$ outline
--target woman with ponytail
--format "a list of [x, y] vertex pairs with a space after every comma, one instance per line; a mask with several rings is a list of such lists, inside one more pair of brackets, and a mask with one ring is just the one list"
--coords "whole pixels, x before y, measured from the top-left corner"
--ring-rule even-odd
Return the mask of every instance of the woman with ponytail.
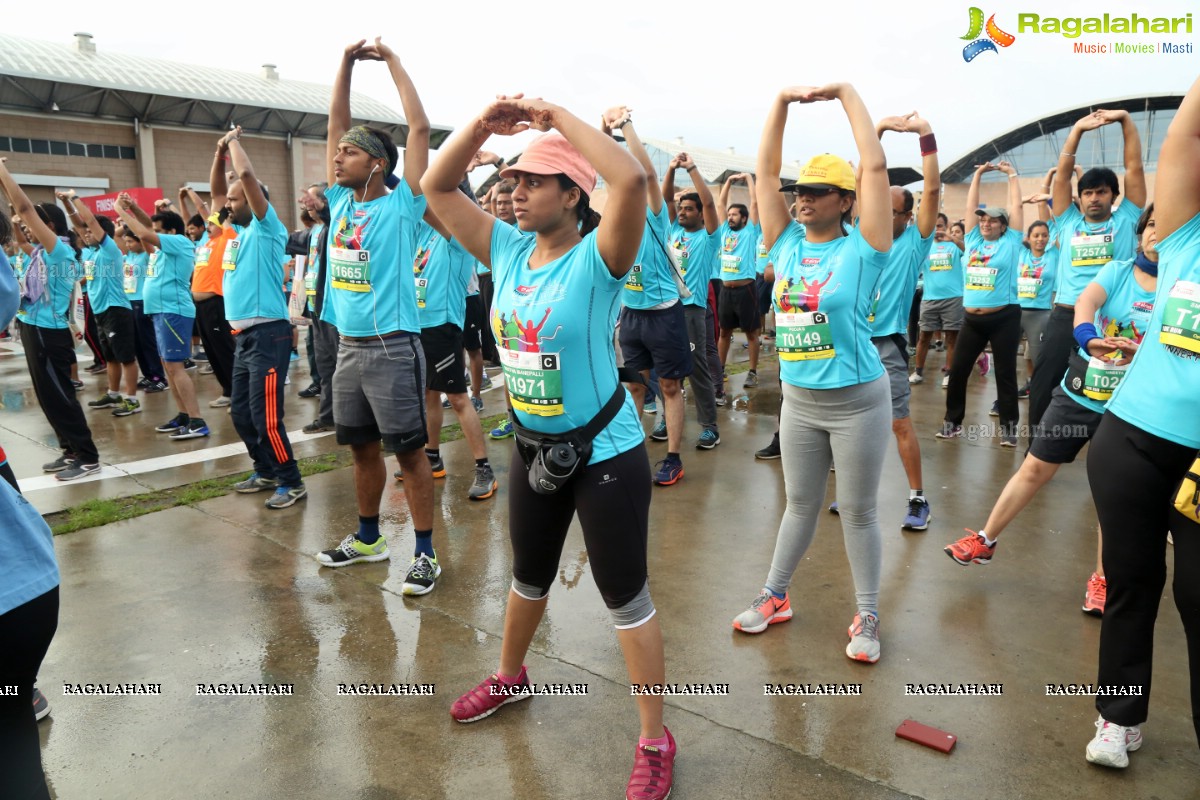
[[[634, 158], [612, 139], [560, 107], [518, 95], [500, 98], [448, 140], [420, 183], [430, 207], [457, 240], [493, 271], [495, 290], [491, 314], [519, 440], [513, 456], [509, 506], [513, 569], [498, 670], [453, 704], [450, 714], [461, 723], [483, 719], [504, 704], [529, 697], [529, 681], [523, 662], [546, 606], [568, 527], [578, 512], [594, 578], [610, 611], [625, 658], [631, 685], [664, 683], [662, 637], [649, 592], [646, 563], [650, 476], [637, 409], [618, 379], [613, 342], [621, 292], [640, 247], [645, 220], [646, 174]], [[530, 129], [556, 132], [537, 137], [501, 176], [516, 181], [512, 199], [519, 231], [483, 211], [456, 188], [473, 157], [491, 135], [510, 135]], [[671, 791], [676, 744], [662, 723], [662, 697], [645, 694], [637, 697], [641, 728], [627, 798], [665, 798]], [[555, 493], [525, 476], [537, 476], [545, 443], [530, 448], [521, 442], [546, 442], [548, 437], [588, 437], [582, 430], [601, 426], [591, 442], [590, 455]], [[609, 192], [603, 222], [588, 204], [598, 171]]]
[[99, 472], [99, 457], [83, 411], [76, 397], [71, 378], [71, 369], [75, 362], [75, 343], [68, 326], [72, 292], [82, 274], [79, 243], [61, 208], [53, 204], [33, 204], [9, 172], [4, 159], [0, 157], [0, 187], [33, 237], [34, 249], [23, 274], [24, 286], [17, 318], [36, 396], [43, 411], [55, 432], [62, 452], [58, 459], [43, 465], [44, 471], [55, 473], [59, 480], [73, 480]]

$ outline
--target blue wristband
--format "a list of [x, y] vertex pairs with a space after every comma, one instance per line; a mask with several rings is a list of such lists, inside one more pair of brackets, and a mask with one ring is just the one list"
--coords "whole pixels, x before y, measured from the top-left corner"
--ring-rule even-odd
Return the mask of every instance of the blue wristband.
[[1090, 340], [1097, 338], [1102, 338], [1094, 324], [1090, 322], [1086, 322], [1079, 325], [1074, 328], [1074, 337], [1080, 348], [1087, 352], [1087, 347]]

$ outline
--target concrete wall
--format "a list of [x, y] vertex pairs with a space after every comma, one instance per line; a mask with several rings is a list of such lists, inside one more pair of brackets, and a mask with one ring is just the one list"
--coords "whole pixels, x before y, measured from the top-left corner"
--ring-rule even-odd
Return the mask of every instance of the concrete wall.
[[[4, 154], [9, 172], [16, 173], [94, 178], [107, 178], [114, 190], [138, 185], [138, 161], [130, 160], [8, 152]], [[43, 118], [0, 113], [0, 131], [10, 137], [104, 144], [133, 147], [135, 142], [132, 126], [85, 122], [50, 116]], [[24, 187], [33, 202], [54, 202], [53, 187]]]

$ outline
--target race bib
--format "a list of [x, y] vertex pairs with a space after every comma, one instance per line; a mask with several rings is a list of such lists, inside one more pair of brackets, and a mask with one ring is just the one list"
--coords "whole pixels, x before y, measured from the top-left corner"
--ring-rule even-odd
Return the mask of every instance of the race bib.
[[232, 239], [227, 242], [222, 259], [222, 269], [228, 271], [232, 271], [236, 269], [241, 241], [237, 239]]
[[207, 267], [211, 253], [211, 248], [206, 246], [196, 248], [194, 255], [194, 268], [198, 269]]
[[1097, 357], [1090, 357], [1084, 378], [1083, 395], [1089, 398], [1100, 401], [1108, 401], [1127, 370], [1128, 364], [1118, 366]]
[[681, 275], [686, 277], [688, 261], [688, 255], [687, 251], [680, 248], [672, 247], [667, 250], [674, 264], [679, 271]]
[[334, 288], [358, 292], [367, 292], [371, 290], [369, 250], [357, 250], [337, 248], [331, 248], [329, 261], [330, 279]]
[[628, 273], [625, 288], [631, 291], [640, 292], [644, 292], [644, 287], [642, 281], [642, 264], [635, 264]]
[[931, 272], [938, 271], [949, 271], [953, 269], [953, 256], [947, 252], [940, 252], [936, 253], [931, 253], [929, 257], [929, 269]]
[[149, 255], [145, 276], [146, 279], [151, 279], [157, 277], [157, 262], [161, 251], [156, 251]]
[[426, 307], [427, 297], [427, 279], [420, 277], [414, 277], [416, 293], [417, 306], [420, 310]]
[[1163, 344], [1174, 346], [1200, 355], [1200, 284], [1194, 282], [1179, 280], [1171, 289], [1164, 310], [1159, 338]]
[[835, 349], [829, 321], [827, 315], [821, 312], [806, 312], [802, 313], [776, 313], [776, 346], [781, 360], [794, 361], [828, 359], [835, 357]]
[[308, 297], [312, 297], [316, 295], [317, 276], [317, 269], [315, 265], [310, 262], [304, 274], [305, 291]]
[[512, 406], [516, 409], [532, 415], [543, 416], [554, 416], [563, 414], [562, 380], [558, 353], [547, 353], [520, 352], [502, 349], [499, 353]]
[[137, 281], [134, 263], [126, 262], [123, 265], [123, 279], [122, 283], [124, 292], [129, 295], [137, 292]]
[[721, 254], [720, 259], [722, 274], [737, 274], [740, 270], [740, 256], [728, 254]]
[[95, 270], [95, 262], [92, 260], [83, 261], [85, 279], [89, 282], [93, 281]]
[[965, 287], [967, 291], [993, 291], [995, 287], [996, 277], [998, 270], [980, 265], [968, 265], [966, 269], [966, 282]]
[[1104, 265], [1113, 259], [1114, 249], [1113, 234], [1095, 234], [1091, 235], [1076, 235], [1071, 238], [1071, 265], [1075, 267], [1094, 266]]
[[1022, 299], [1035, 299], [1039, 293], [1042, 283], [1042, 279], [1030, 277], [1018, 277], [1018, 297]]

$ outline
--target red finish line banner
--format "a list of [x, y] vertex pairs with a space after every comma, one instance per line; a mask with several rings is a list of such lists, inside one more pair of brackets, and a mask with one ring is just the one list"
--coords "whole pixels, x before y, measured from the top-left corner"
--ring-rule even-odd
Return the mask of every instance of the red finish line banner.
[[[77, 200], [85, 204], [93, 214], [106, 216], [114, 220], [118, 218], [114, 207], [120, 191], [107, 194], [77, 198]], [[120, 190], [128, 193], [141, 209], [153, 216], [155, 202], [164, 197], [162, 190], [158, 188], [143, 188], [139, 187]]]

